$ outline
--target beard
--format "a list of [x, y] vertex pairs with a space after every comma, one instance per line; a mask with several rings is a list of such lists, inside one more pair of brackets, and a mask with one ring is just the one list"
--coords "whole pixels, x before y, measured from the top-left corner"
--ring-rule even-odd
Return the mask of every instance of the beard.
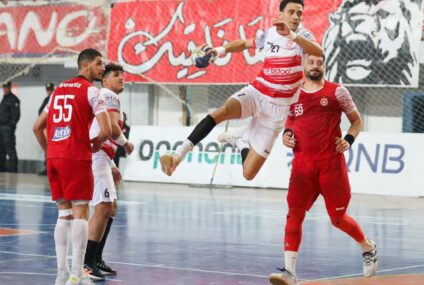
[[309, 79], [314, 81], [318, 81], [322, 79], [323, 77], [323, 72], [316, 70], [312, 70], [308, 72], [306, 76]]

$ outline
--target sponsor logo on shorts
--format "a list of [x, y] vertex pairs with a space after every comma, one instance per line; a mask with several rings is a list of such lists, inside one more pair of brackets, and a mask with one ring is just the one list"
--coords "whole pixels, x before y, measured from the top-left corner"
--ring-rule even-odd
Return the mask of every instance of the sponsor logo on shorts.
[[67, 127], [57, 127], [54, 129], [54, 133], [53, 136], [52, 141], [56, 141], [54, 142], [65, 140], [70, 137], [71, 133], [71, 129], [70, 126], [65, 126]]
[[241, 94], [236, 95], [239, 97], [241, 97], [247, 95], [245, 93], [241, 93]]
[[270, 154], [270, 151], [269, 151], [265, 149], [264, 152], [268, 154]]
[[340, 211], [345, 210], [345, 207], [339, 207], [341, 208], [336, 208], [336, 211]]

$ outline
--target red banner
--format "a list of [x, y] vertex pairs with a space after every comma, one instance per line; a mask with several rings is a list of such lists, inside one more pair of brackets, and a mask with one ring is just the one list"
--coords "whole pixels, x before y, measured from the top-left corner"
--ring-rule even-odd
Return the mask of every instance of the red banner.
[[107, 18], [102, 8], [86, 7], [82, 5], [49, 5], [45, 6], [5, 7], [0, 8], [0, 49], [1, 53], [23, 61], [27, 58], [39, 58], [53, 53], [56, 57], [70, 53], [65, 50], [78, 52], [83, 49], [89, 47], [104, 51], [106, 46], [106, 36]]
[[[129, 73], [126, 80], [141, 82], [150, 80], [167, 83], [244, 83], [254, 79], [261, 65], [261, 58], [259, 52], [252, 49], [236, 54], [228, 54], [206, 69], [198, 69], [191, 64], [190, 52], [196, 46], [207, 43], [213, 46], [220, 46], [231, 40], [254, 38], [256, 34], [271, 26], [271, 19], [275, 17], [279, 11], [280, 0], [259, 1], [255, 0], [163, 1], [142, 1], [122, 3], [117, 3], [112, 11], [110, 35], [108, 41], [108, 58], [123, 64]], [[325, 1], [310, 0], [305, 2], [304, 26], [312, 32], [320, 43], [326, 29], [329, 25], [328, 14], [336, 9], [341, 0]]]

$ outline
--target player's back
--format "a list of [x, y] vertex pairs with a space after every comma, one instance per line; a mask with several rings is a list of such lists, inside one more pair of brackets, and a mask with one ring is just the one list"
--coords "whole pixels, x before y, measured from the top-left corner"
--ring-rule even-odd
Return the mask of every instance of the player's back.
[[89, 130], [94, 117], [93, 104], [93, 98], [98, 99], [99, 89], [83, 77], [77, 77], [60, 84], [52, 95], [48, 106], [47, 133], [48, 144], [47, 153], [47, 159], [54, 158], [91, 161], [91, 147], [89, 135]]

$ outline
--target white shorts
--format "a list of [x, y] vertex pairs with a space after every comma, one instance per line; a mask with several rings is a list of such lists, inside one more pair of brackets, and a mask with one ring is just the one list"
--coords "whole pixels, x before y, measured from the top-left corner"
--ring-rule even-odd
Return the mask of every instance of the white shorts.
[[102, 202], [112, 202], [117, 199], [116, 190], [111, 170], [111, 162], [110, 158], [103, 157], [99, 157], [92, 160], [92, 167], [94, 179], [94, 187], [93, 196], [92, 200], [90, 204], [94, 206]]
[[252, 148], [260, 155], [265, 158], [267, 158], [271, 151], [275, 141], [279, 134], [283, 129], [289, 112], [290, 106], [288, 105], [279, 105], [271, 102], [251, 86], [247, 86], [234, 94], [229, 98], [233, 98], [239, 101], [241, 105], [241, 119], [252, 117], [247, 129], [244, 133], [243, 138], [247, 140]]

